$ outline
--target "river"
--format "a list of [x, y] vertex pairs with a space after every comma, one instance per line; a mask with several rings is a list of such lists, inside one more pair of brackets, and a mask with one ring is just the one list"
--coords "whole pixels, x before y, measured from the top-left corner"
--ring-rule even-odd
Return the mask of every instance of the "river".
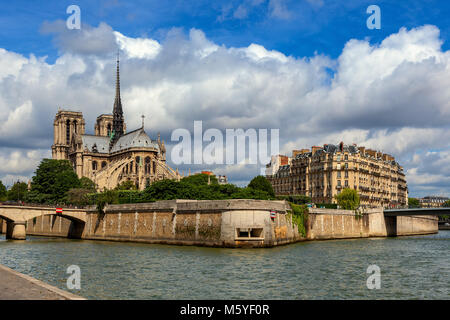
[[[77, 240], [29, 236], [26, 241], [6, 241], [4, 235], [0, 235], [0, 263], [21, 272], [58, 287], [90, 299], [450, 299], [450, 231], [441, 230], [438, 234], [422, 236], [303, 242], [269, 249], [231, 249]], [[81, 290], [67, 290], [66, 282], [69, 276], [66, 272], [69, 265], [78, 265], [81, 271]], [[381, 273], [380, 289], [368, 289], [366, 283], [368, 276], [367, 269], [369, 265], [378, 265]]]

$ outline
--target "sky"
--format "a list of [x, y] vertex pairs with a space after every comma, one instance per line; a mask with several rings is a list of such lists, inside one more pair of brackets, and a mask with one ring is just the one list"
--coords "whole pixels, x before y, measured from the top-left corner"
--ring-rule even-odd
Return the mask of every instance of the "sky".
[[[197, 1], [123, 1], [119, 0], [61, 1], [20, 1], [1, 2], [0, 10], [0, 178], [7, 186], [18, 180], [29, 180], [42, 158], [50, 157], [53, 140], [53, 119], [59, 107], [84, 112], [87, 133], [92, 133], [95, 119], [100, 113], [111, 113], [114, 99], [115, 57], [118, 49], [121, 57], [122, 101], [127, 128], [131, 130], [140, 126], [142, 114], [146, 116], [145, 129], [154, 140], [159, 131], [168, 148], [168, 163], [183, 172], [210, 169], [219, 174], [226, 174], [232, 183], [243, 185], [260, 172], [262, 164], [200, 165], [175, 164], [171, 158], [171, 151], [177, 142], [170, 139], [175, 129], [184, 128], [192, 132], [194, 121], [203, 121], [203, 129], [216, 128], [224, 132], [229, 128], [279, 129], [279, 152], [290, 155], [292, 150], [330, 143], [355, 143], [391, 154], [404, 167], [411, 196], [441, 195], [450, 196], [450, 88], [450, 2], [425, 0], [393, 1], [275, 0]], [[81, 29], [67, 29], [66, 20], [71, 16], [65, 10], [71, 5], [78, 5], [81, 11]], [[366, 22], [370, 15], [366, 11], [371, 4], [379, 6], [381, 14], [380, 29], [368, 29]]]

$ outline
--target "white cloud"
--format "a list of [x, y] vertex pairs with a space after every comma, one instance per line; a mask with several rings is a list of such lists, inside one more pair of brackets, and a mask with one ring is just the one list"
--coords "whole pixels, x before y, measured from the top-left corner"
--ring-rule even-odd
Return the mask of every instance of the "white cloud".
[[[0, 48], [0, 148], [18, 148], [22, 150], [50, 150], [53, 132], [52, 122], [58, 107], [83, 111], [88, 132], [92, 132], [95, 118], [98, 114], [111, 112], [114, 95], [115, 57], [117, 46], [122, 50], [121, 67], [122, 99], [127, 126], [130, 131], [141, 124], [140, 114], [146, 115], [146, 128], [154, 139], [159, 130], [166, 139], [175, 128], [192, 128], [194, 120], [203, 120], [203, 128], [280, 128], [280, 149], [284, 152], [319, 144], [344, 142], [361, 144], [393, 154], [409, 170], [420, 168], [409, 172], [414, 188], [431, 186], [435, 178], [440, 176], [445, 184], [450, 172], [439, 173], [429, 166], [421, 167], [422, 154], [433, 149], [449, 152], [450, 130], [450, 53], [442, 51], [439, 30], [431, 25], [410, 30], [402, 29], [375, 46], [364, 40], [349, 40], [338, 59], [334, 60], [325, 56], [295, 57], [255, 44], [238, 48], [222, 46], [209, 40], [201, 30], [192, 29], [187, 36], [177, 29], [172, 30], [162, 42], [143, 37], [135, 38], [128, 37], [103, 24], [95, 28], [87, 26], [85, 31], [67, 40], [61, 40], [66, 31], [58, 29], [59, 24], [47, 24], [45, 31], [54, 31], [61, 53], [55, 64], [46, 63], [45, 58], [27, 57]], [[236, 181], [248, 179], [257, 171], [227, 168], [223, 171], [237, 176]], [[101, 42], [89, 51], [85, 43]], [[20, 160], [16, 158], [7, 158], [12, 162]], [[14, 172], [5, 169], [3, 175]]]

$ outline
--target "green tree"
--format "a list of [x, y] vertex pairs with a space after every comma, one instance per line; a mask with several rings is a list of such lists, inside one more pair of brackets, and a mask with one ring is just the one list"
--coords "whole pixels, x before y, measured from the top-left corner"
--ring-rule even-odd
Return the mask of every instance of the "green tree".
[[90, 200], [89, 195], [92, 194], [92, 190], [81, 188], [71, 188], [67, 193], [67, 202], [74, 205], [81, 206], [90, 204]]
[[96, 184], [90, 179], [86, 177], [81, 177], [80, 180], [81, 188], [84, 189], [90, 190], [91, 192], [95, 192], [96, 190]]
[[408, 204], [409, 208], [418, 208], [420, 207], [420, 203], [418, 199], [416, 198], [408, 198]]
[[43, 159], [38, 167], [32, 180], [32, 186], [33, 198], [39, 199], [40, 202], [46, 202], [55, 203], [63, 201], [66, 199], [67, 193], [71, 188], [81, 188], [81, 183], [68, 160]]
[[341, 193], [335, 196], [336, 199], [339, 206], [343, 209], [349, 210], [353, 210], [357, 209], [360, 203], [360, 199], [359, 195], [357, 191], [353, 189], [346, 188], [344, 189], [343, 189]]
[[271, 183], [263, 176], [260, 175], [255, 177], [249, 182], [248, 188], [249, 188], [266, 192], [269, 196], [273, 197], [275, 196]]
[[3, 184], [1, 180], [0, 182], [0, 201], [5, 201], [7, 198], [7, 190], [5, 186]]
[[450, 200], [448, 200], [444, 202], [443, 207], [450, 207]]
[[26, 200], [28, 189], [27, 183], [23, 182], [17, 182], [8, 190], [7, 195], [8, 200], [18, 201], [22, 201]]
[[115, 190], [135, 190], [137, 189], [135, 184], [134, 182], [130, 180], [125, 180], [127, 181], [124, 181], [118, 185], [116, 186]]

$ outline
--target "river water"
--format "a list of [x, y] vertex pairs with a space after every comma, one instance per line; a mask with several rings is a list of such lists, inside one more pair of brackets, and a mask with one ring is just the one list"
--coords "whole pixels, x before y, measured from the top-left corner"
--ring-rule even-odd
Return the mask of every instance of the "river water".
[[[424, 236], [305, 242], [268, 249], [227, 249], [78, 240], [29, 236], [26, 241], [6, 241], [4, 235], [0, 235], [0, 263], [21, 272], [58, 287], [91, 299], [450, 299], [450, 231], [440, 231], [439, 234]], [[68, 276], [67, 269], [71, 265], [79, 265], [81, 272], [81, 290], [68, 290], [66, 284]], [[369, 265], [377, 265], [380, 269], [381, 288], [369, 290], [366, 283], [368, 276], [367, 269]]]

